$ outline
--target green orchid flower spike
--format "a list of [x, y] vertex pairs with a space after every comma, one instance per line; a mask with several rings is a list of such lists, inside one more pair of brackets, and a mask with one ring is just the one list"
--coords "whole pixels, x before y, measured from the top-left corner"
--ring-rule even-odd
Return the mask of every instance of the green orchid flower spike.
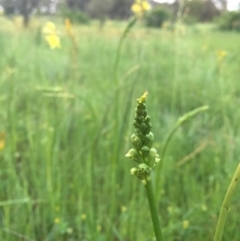
[[131, 135], [131, 140], [133, 148], [129, 150], [125, 156], [136, 162], [138, 166], [133, 168], [130, 170], [131, 174], [137, 176], [143, 183], [146, 190], [153, 226], [155, 234], [156, 241], [163, 241], [163, 238], [160, 223], [159, 216], [156, 204], [153, 190], [151, 180], [151, 172], [154, 167], [159, 163], [160, 159], [156, 149], [152, 147], [154, 136], [151, 130], [152, 125], [150, 121], [150, 117], [147, 112], [147, 108], [146, 103], [148, 92], [146, 91], [137, 101], [137, 105], [135, 111], [135, 115], [133, 123], [135, 130], [135, 134]]
[[135, 111], [135, 115], [133, 123], [135, 130], [135, 134], [131, 135], [131, 140], [133, 148], [129, 150], [125, 156], [136, 162], [138, 165], [138, 167], [132, 168], [130, 171], [131, 174], [136, 176], [142, 180], [147, 180], [148, 177], [152, 169], [160, 160], [159, 156], [156, 149], [152, 147], [154, 136], [151, 130], [152, 125], [150, 121], [150, 117], [147, 112], [147, 108], [146, 103], [148, 92], [146, 91], [137, 101], [137, 105]]

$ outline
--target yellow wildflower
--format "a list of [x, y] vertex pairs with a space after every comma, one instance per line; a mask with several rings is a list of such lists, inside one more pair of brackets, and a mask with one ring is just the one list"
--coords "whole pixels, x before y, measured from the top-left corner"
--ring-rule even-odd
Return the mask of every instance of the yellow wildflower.
[[45, 36], [45, 40], [47, 41], [51, 49], [60, 48], [61, 48], [60, 38], [56, 35], [54, 34], [49, 35]]
[[126, 212], [127, 211], [127, 207], [126, 206], [122, 206], [121, 209], [122, 212]]
[[86, 214], [82, 214], [81, 217], [82, 220], [85, 220], [87, 218]]
[[5, 135], [2, 131], [2, 133], [0, 133], [0, 151], [4, 149], [5, 147]]
[[220, 50], [216, 52], [216, 56], [218, 61], [220, 62], [226, 57], [227, 53], [227, 52], [223, 50]]
[[49, 45], [51, 49], [60, 48], [61, 48], [60, 39], [57, 33], [55, 24], [51, 22], [47, 22], [42, 31], [42, 32], [45, 36], [45, 39]]
[[97, 230], [99, 233], [102, 229], [101, 225], [97, 225]]
[[149, 3], [147, 2], [149, 1], [143, 0], [135, 0], [134, 4], [131, 7], [132, 12], [138, 16], [141, 17], [143, 15], [144, 15], [145, 12], [151, 9], [151, 7]]
[[184, 220], [182, 224], [182, 228], [185, 229], [187, 229], [189, 226], [189, 221], [188, 220]]
[[52, 34], [56, 34], [56, 28], [55, 24], [49, 21], [50, 22], [47, 22], [45, 26], [44, 26], [42, 31], [43, 33], [43, 34], [47, 35]]
[[207, 207], [204, 203], [201, 207], [202, 211], [207, 211]]
[[55, 224], [58, 224], [60, 222], [60, 218], [55, 218], [54, 221]]

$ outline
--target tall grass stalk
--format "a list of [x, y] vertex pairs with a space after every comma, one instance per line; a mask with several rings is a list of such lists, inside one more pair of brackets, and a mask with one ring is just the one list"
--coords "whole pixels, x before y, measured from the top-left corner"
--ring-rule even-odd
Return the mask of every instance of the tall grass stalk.
[[116, 55], [114, 65], [114, 78], [115, 80], [119, 80], [118, 75], [118, 71], [119, 65], [123, 43], [128, 34], [131, 30], [137, 21], [139, 19], [135, 16], [130, 19], [121, 36], [117, 47]]
[[184, 0], [179, 0], [178, 3], [179, 3], [179, 7], [177, 13], [177, 17], [175, 25], [174, 40], [175, 55], [174, 56], [174, 69], [173, 84], [171, 96], [171, 110], [173, 111], [176, 106], [175, 107], [177, 100], [177, 92], [179, 79], [180, 73], [180, 61], [179, 57], [180, 53], [180, 30], [182, 22], [182, 15], [184, 4]]
[[161, 154], [161, 160], [159, 164], [159, 166], [156, 171], [156, 188], [155, 192], [160, 194], [159, 189], [160, 188], [163, 169], [164, 162], [165, 160], [165, 156], [169, 145], [174, 135], [181, 126], [192, 118], [199, 113], [205, 111], [209, 109], [209, 106], [205, 105], [206, 106], [199, 107], [185, 114], [177, 120], [176, 124], [175, 125], [168, 135], [165, 142], [164, 142]]
[[233, 176], [229, 186], [223, 202], [222, 205], [219, 216], [216, 228], [214, 239], [214, 241], [221, 241], [222, 239], [224, 228], [227, 216], [230, 206], [230, 202], [235, 191], [237, 186], [237, 184], [240, 178], [240, 163], [239, 163]]
[[[115, 60], [114, 65], [113, 80], [117, 85], [114, 98], [115, 100], [114, 110], [115, 114], [115, 127], [117, 131], [118, 138], [115, 138], [111, 164], [111, 184], [112, 188], [111, 197], [111, 211], [110, 216], [113, 217], [115, 212], [116, 204], [116, 195], [115, 191], [116, 179], [117, 161], [119, 156], [119, 152], [122, 134], [120, 131], [120, 124], [119, 119], [120, 121], [119, 111], [120, 85], [120, 79], [118, 75], [119, 65], [123, 43], [127, 36], [130, 31], [135, 24], [137, 20], [138, 19], [134, 16], [128, 23], [123, 32], [118, 43]], [[126, 113], [128, 112], [130, 108], [126, 108], [125, 114]], [[134, 86], [131, 87], [130, 94], [133, 90]], [[124, 114], [123, 119], [128, 118]], [[110, 233], [107, 234], [108, 238], [110, 237]], [[130, 102], [131, 101], [128, 101], [128, 106]]]

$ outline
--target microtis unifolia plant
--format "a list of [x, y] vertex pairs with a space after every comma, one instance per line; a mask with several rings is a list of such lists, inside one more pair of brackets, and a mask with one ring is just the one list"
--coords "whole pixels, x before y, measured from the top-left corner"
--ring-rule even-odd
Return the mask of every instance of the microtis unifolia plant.
[[136, 163], [137, 167], [132, 168], [130, 172], [142, 181], [146, 190], [148, 201], [152, 219], [155, 234], [156, 238], [156, 241], [162, 241], [163, 239], [162, 234], [158, 212], [156, 205], [153, 189], [151, 181], [151, 171], [157, 164], [160, 160], [159, 156], [156, 149], [152, 147], [154, 136], [151, 130], [152, 125], [150, 121], [150, 116], [148, 115], [146, 103], [148, 92], [145, 92], [137, 101], [137, 105], [135, 111], [135, 115], [133, 124], [135, 129], [135, 133], [131, 135], [131, 140], [133, 148], [129, 150], [126, 156]]

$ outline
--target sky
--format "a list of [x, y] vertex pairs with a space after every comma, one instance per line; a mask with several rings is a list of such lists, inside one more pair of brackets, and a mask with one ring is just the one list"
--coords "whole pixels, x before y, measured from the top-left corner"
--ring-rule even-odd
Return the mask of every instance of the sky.
[[[228, 2], [227, 6], [228, 10], [232, 11], [237, 10], [239, 9], [240, 1], [240, 0], [229, 0], [226, 2]], [[153, 0], [153, 1], [161, 3], [167, 2], [170, 3], [172, 3], [176, 0]]]
[[238, 10], [239, 9], [240, 1], [236, 0], [228, 0], [228, 10], [232, 11], [233, 10]]

